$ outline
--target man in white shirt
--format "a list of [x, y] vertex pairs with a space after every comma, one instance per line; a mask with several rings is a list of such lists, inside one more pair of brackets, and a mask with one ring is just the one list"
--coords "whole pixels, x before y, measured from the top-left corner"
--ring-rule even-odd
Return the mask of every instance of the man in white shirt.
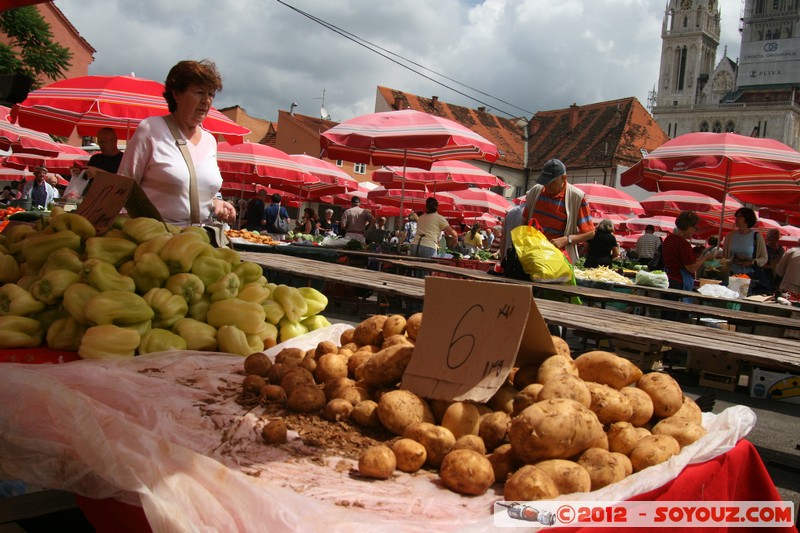
[[652, 260], [655, 255], [659, 245], [661, 244], [661, 239], [654, 234], [655, 229], [653, 225], [646, 225], [645, 232], [637, 241], [635, 247], [639, 263], [646, 265]]

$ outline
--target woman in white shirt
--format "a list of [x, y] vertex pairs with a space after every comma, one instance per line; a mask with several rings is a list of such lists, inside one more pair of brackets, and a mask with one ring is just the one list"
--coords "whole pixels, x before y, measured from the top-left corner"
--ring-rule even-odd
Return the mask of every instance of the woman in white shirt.
[[446, 238], [450, 238], [450, 243], [457, 241], [457, 234], [444, 217], [438, 213], [438, 201], [432, 197], [426, 198], [426, 205], [425, 214], [419, 217], [415, 236], [411, 242], [410, 255], [418, 257], [428, 258], [436, 256], [438, 252], [440, 235], [444, 232]]
[[223, 182], [217, 163], [217, 142], [213, 135], [202, 128], [201, 124], [209, 112], [216, 93], [222, 89], [221, 78], [214, 63], [208, 60], [198, 61], [187, 60], [177, 63], [170, 71], [165, 82], [164, 96], [168, 103], [169, 115], [148, 118], [142, 121], [127, 145], [117, 174], [135, 178], [166, 222], [181, 226], [191, 225], [190, 174], [188, 165], [167, 122], [173, 120], [182, 139], [186, 142], [194, 167], [197, 182], [199, 223], [209, 223], [212, 217], [230, 224], [235, 223], [236, 211], [232, 205], [216, 196]]

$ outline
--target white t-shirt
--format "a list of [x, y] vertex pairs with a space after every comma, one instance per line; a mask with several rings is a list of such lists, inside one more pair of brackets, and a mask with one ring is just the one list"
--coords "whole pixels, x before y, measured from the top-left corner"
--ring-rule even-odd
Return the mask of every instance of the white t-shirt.
[[[163, 116], [145, 118], [141, 123], [127, 145], [117, 174], [135, 178], [150, 200], [157, 208], [166, 222], [177, 225], [191, 225], [189, 194], [189, 169]], [[217, 143], [213, 135], [202, 129], [201, 141], [195, 146], [191, 141], [187, 145], [194, 165], [198, 188], [200, 222], [209, 223], [213, 208], [212, 200], [221, 187], [222, 179], [217, 163]]]

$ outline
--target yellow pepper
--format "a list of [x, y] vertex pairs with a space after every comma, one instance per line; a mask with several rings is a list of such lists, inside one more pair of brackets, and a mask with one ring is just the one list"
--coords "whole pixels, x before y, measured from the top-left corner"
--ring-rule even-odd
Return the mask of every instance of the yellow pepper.
[[84, 241], [96, 235], [96, 230], [90, 221], [78, 213], [66, 212], [55, 216], [51, 216], [49, 220], [49, 226], [58, 232], [66, 230], [72, 231], [81, 237]]
[[301, 324], [306, 327], [308, 331], [314, 331], [314, 330], [330, 326], [330, 322], [322, 315], [313, 315], [303, 320]]
[[165, 287], [173, 293], [182, 296], [190, 305], [200, 299], [205, 292], [205, 288], [200, 278], [193, 274], [188, 273], [182, 273], [174, 274], [166, 280]]
[[307, 311], [304, 316], [312, 316], [324, 311], [328, 303], [328, 298], [319, 291], [311, 287], [301, 287], [297, 289], [307, 302]]
[[154, 328], [150, 331], [142, 336], [140, 344], [138, 348], [138, 353], [141, 354], [173, 350], [187, 350], [187, 342], [179, 335], [165, 329], [158, 328]]
[[205, 294], [196, 301], [189, 304], [188, 317], [205, 323], [207, 319], [207, 314], [211, 304], [211, 300], [209, 294]]
[[231, 272], [231, 264], [213, 255], [202, 255], [196, 258], [191, 268], [191, 272], [199, 277], [207, 288], [211, 285], [218, 281]]
[[62, 299], [64, 291], [71, 285], [80, 281], [80, 278], [78, 274], [69, 270], [53, 270], [44, 274], [44, 276], [33, 284], [30, 291], [33, 297], [47, 305], [54, 305]]
[[58, 319], [47, 328], [46, 339], [47, 346], [53, 349], [60, 350], [77, 351], [80, 345], [81, 339], [86, 330], [85, 326], [81, 324], [70, 316]]
[[304, 325], [302, 323], [289, 320], [286, 317], [279, 322], [279, 334], [280, 342], [284, 342], [289, 339], [303, 335], [308, 332], [308, 328]]
[[261, 329], [261, 325], [265, 320], [265, 313], [262, 306], [254, 303], [245, 301], [237, 298], [227, 298], [216, 302], [212, 302], [207, 314], [207, 322], [211, 325], [218, 328], [224, 325], [232, 325], [236, 326], [247, 334], [257, 334]]
[[201, 227], [195, 226], [186, 226], [180, 229], [180, 234], [193, 234], [201, 240], [206, 243], [210, 244], [210, 238], [206, 230]]
[[135, 282], [131, 277], [120, 274], [112, 264], [96, 259], [88, 259], [84, 261], [84, 269], [82, 273], [81, 279], [93, 287], [101, 291], [125, 291], [134, 292], [136, 288]]
[[32, 267], [37, 269], [41, 267], [52, 253], [61, 248], [68, 248], [74, 250], [79, 250], [81, 246], [81, 237], [77, 234], [69, 230], [65, 230], [50, 234], [41, 233], [26, 238], [21, 244], [21, 252], [23, 257]]
[[165, 243], [169, 241], [173, 236], [169, 234], [167, 235], [162, 235], [150, 240], [144, 242], [138, 245], [134, 253], [134, 261], [139, 261], [142, 255], [146, 253], [153, 253], [158, 254], [163, 247]]
[[4, 238], [4, 245], [10, 254], [16, 254], [20, 251], [22, 243], [26, 238], [33, 236], [38, 235], [37, 231], [32, 226], [26, 225], [16, 225], [6, 230], [3, 234]]
[[84, 315], [91, 324], [100, 325], [106, 324], [127, 325], [153, 319], [154, 311], [142, 297], [132, 292], [111, 290], [101, 292], [91, 297], [84, 306]]
[[85, 283], [75, 283], [66, 288], [62, 297], [62, 305], [67, 311], [78, 323], [85, 324], [90, 323], [84, 312], [86, 302], [91, 298], [101, 292]]
[[256, 281], [263, 276], [263, 268], [259, 264], [249, 261], [244, 261], [239, 264], [234, 266], [232, 270], [239, 278], [242, 284], [245, 284]]
[[216, 328], [204, 322], [190, 318], [184, 318], [177, 321], [172, 327], [173, 331], [180, 335], [186, 342], [187, 349], [201, 351], [214, 351], [218, 348]]
[[84, 359], [121, 359], [133, 357], [140, 343], [141, 339], [139, 332], [133, 329], [120, 327], [112, 324], [105, 324], [89, 327], [82, 337], [78, 351], [78, 355]]
[[142, 255], [135, 263], [130, 275], [134, 281], [138, 292], [144, 293], [153, 288], [162, 287], [170, 276], [169, 270], [166, 264], [156, 253], [149, 252]]
[[12, 283], [8, 283], [0, 287], [0, 316], [11, 315], [22, 316], [34, 314], [44, 309], [45, 305], [44, 303], [34, 298], [32, 294], [18, 285]]
[[167, 265], [171, 273], [185, 273], [190, 272], [192, 265], [197, 257], [202, 254], [213, 255], [213, 249], [209, 243], [201, 240], [198, 233], [194, 232], [186, 232], [173, 236], [170, 240], [166, 242], [158, 253]]
[[188, 305], [186, 301], [182, 296], [174, 294], [166, 288], [152, 288], [143, 297], [144, 301], [150, 306], [154, 313], [152, 321], [153, 328], [169, 328], [179, 320], [185, 317], [188, 312]]
[[148, 333], [152, 328], [152, 320], [143, 320], [143, 321], [130, 324], [121, 324], [120, 326], [127, 329], [131, 329], [137, 331], [141, 337]]
[[297, 322], [308, 313], [308, 305], [306, 300], [297, 288], [284, 285], [278, 285], [271, 294], [271, 298], [280, 304], [284, 310], [286, 319], [291, 322]]
[[150, 241], [158, 237], [171, 235], [164, 223], [155, 219], [143, 217], [133, 218], [125, 220], [122, 226], [122, 231], [138, 243], [142, 243]]
[[55, 321], [70, 316], [68, 312], [61, 306], [54, 306], [50, 307], [47, 307], [41, 311], [29, 316], [38, 321], [42, 325], [42, 330], [46, 332]]
[[10, 283], [14, 283], [18, 281], [20, 277], [20, 268], [18, 263], [14, 256], [7, 254], [2, 254], [0, 257], [0, 284]]
[[238, 251], [231, 248], [214, 248], [214, 256], [227, 262], [233, 267], [239, 265], [241, 262], [241, 255]]
[[99, 259], [113, 265], [119, 265], [128, 260], [133, 258], [133, 254], [137, 247], [136, 243], [126, 238], [121, 238], [104, 236], [102, 237], [93, 237], [88, 239], [85, 244], [86, 254], [87, 258], [92, 259]]
[[243, 300], [253, 302], [261, 305], [269, 298], [270, 290], [257, 282], [251, 282], [240, 287], [237, 297]]
[[265, 312], [265, 320], [270, 323], [276, 325], [278, 324], [285, 314], [283, 306], [278, 302], [268, 298], [267, 300], [263, 301], [261, 305]]
[[41, 268], [40, 272], [47, 272], [53, 270], [68, 270], [80, 274], [83, 268], [83, 262], [77, 251], [67, 248], [62, 248], [52, 253]]
[[230, 272], [214, 283], [208, 286], [206, 291], [210, 296], [211, 301], [214, 302], [225, 299], [234, 298], [238, 295], [240, 285], [240, 281], [236, 273]]
[[31, 318], [20, 316], [9, 315], [7, 316], [0, 316], [0, 348], [25, 348], [36, 347], [40, 345], [42, 340], [42, 329], [41, 325], [38, 321]]
[[264, 342], [256, 335], [247, 335], [244, 331], [233, 325], [224, 325], [218, 329], [217, 338], [220, 351], [243, 356], [247, 356], [256, 352], [260, 352], [264, 350]]

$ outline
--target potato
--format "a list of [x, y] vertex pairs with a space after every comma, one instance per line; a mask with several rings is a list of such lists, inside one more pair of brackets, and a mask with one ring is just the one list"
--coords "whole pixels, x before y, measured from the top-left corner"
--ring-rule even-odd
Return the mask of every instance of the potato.
[[566, 398], [574, 400], [589, 408], [592, 402], [592, 396], [585, 382], [580, 378], [571, 374], [561, 374], [552, 378], [543, 384], [537, 396], [537, 401], [539, 401], [556, 398]]
[[249, 375], [254, 374], [266, 378], [272, 366], [272, 361], [262, 352], [257, 352], [247, 356], [244, 362], [244, 368], [245, 374]]
[[556, 355], [563, 355], [571, 358], [571, 349], [568, 344], [566, 340], [561, 337], [555, 335], [551, 335], [552, 342], [556, 350]]
[[398, 314], [387, 316], [382, 329], [384, 340], [395, 335], [401, 335], [405, 336], [406, 324], [407, 322], [404, 316]]
[[279, 384], [283, 377], [287, 373], [294, 368], [297, 368], [298, 364], [292, 363], [275, 363], [271, 368], [268, 374], [267, 379], [270, 383]]
[[301, 385], [315, 385], [314, 376], [307, 370], [300, 367], [293, 367], [283, 376], [280, 382], [280, 386], [285, 390], [287, 395], [290, 395], [295, 388]]
[[352, 420], [362, 427], [369, 428], [376, 428], [381, 427], [381, 422], [378, 416], [377, 411], [378, 404], [371, 400], [366, 400], [354, 405], [353, 410], [350, 415], [350, 419]]
[[516, 465], [514, 455], [510, 444], [505, 444], [496, 448], [488, 457], [493, 469], [496, 482], [505, 482], [511, 472], [515, 471]]
[[563, 355], [554, 355], [543, 361], [538, 370], [536, 381], [537, 383], [544, 384], [555, 376], [561, 374], [566, 373], [579, 376], [578, 370], [573, 360]]
[[408, 438], [402, 438], [393, 443], [392, 450], [396, 458], [396, 468], [404, 472], [411, 473], [418, 471], [424, 464], [427, 457], [427, 453], [425, 447], [418, 442]]
[[591, 490], [594, 491], [621, 480], [627, 476], [625, 463], [620, 461], [617, 456], [606, 450], [595, 448], [589, 448], [581, 454], [577, 460], [577, 464], [584, 468], [588, 473], [591, 480]]
[[605, 433], [592, 443], [588, 448], [599, 448], [608, 451], [609, 447], [608, 438]]
[[504, 499], [508, 501], [523, 501], [546, 500], [553, 499], [559, 496], [557, 485], [546, 473], [535, 466], [531, 465], [527, 465], [514, 472], [506, 481], [504, 487]]
[[287, 397], [285, 390], [277, 385], [267, 384], [260, 389], [259, 395], [261, 400], [269, 403], [274, 402], [283, 403], [286, 401]]
[[633, 412], [631, 416], [628, 420], [633, 426], [637, 427], [642, 426], [648, 422], [653, 417], [653, 402], [649, 395], [644, 391], [632, 386], [620, 388], [620, 393], [627, 397], [632, 406]]
[[639, 440], [640, 440], [645, 437], [652, 435], [652, 433], [647, 429], [643, 427], [635, 427], [638, 439]]
[[580, 377], [584, 380], [604, 384], [618, 390], [625, 386], [636, 382], [642, 375], [642, 371], [630, 361], [613, 353], [600, 350], [586, 352], [575, 359], [575, 363], [578, 369]]
[[442, 418], [441, 425], [451, 430], [456, 439], [468, 434], [477, 435], [478, 433], [480, 421], [480, 415], [475, 405], [467, 402], [453, 402], [446, 410]]
[[638, 472], [648, 467], [656, 465], [666, 461], [671, 457], [680, 452], [680, 446], [678, 442], [674, 437], [667, 435], [650, 435], [639, 440], [629, 456], [634, 472]]
[[338, 353], [339, 347], [334, 343], [330, 341], [321, 341], [317, 346], [315, 350], [315, 359], [325, 354], [330, 353]]
[[620, 421], [611, 424], [608, 428], [606, 434], [608, 439], [609, 451], [621, 453], [626, 456], [632, 451], [639, 439], [637, 432], [633, 425], [629, 422]]
[[287, 439], [288, 428], [284, 420], [272, 420], [262, 428], [261, 436], [265, 443], [270, 444], [278, 444], [285, 443]]
[[[366, 351], [357, 351], [348, 357], [348, 361], [347, 365], [348, 369], [348, 376], [355, 377], [358, 371], [356, 370], [374, 355], [370, 352]], [[342, 350], [340, 350], [339, 354], [342, 354]]]
[[303, 368], [307, 370], [313, 374], [316, 370], [317, 366], [317, 360], [312, 356], [306, 355], [303, 360], [299, 363], [298, 367]]
[[426, 463], [434, 467], [438, 467], [443, 459], [452, 449], [456, 440], [451, 431], [445, 427], [423, 422], [423, 423], [412, 425], [403, 436], [415, 440], [424, 446], [427, 454]]
[[338, 392], [344, 389], [353, 387], [357, 384], [355, 381], [347, 377], [340, 377], [329, 381], [324, 384], [323, 389], [327, 400], [329, 400], [334, 398]]
[[684, 419], [697, 424], [702, 424], [702, 411], [695, 401], [686, 396], [683, 395], [682, 404], [678, 411], [669, 418]]
[[645, 391], [650, 397], [653, 402], [654, 410], [654, 414], [659, 417], [664, 418], [671, 416], [679, 410], [683, 403], [683, 394], [679, 385], [672, 377], [667, 374], [656, 372], [652, 372], [642, 376], [637, 383], [637, 387]]
[[510, 374], [511, 381], [515, 389], [519, 390], [523, 390], [530, 385], [536, 383], [537, 377], [539, 370], [539, 365], [527, 365], [514, 370], [513, 376]]
[[620, 463], [623, 467], [625, 471], [626, 477], [631, 475], [633, 472], [632, 464], [629, 457], [625, 455], [618, 452], [610, 452]]
[[384, 315], [373, 315], [357, 325], [353, 334], [353, 342], [360, 346], [369, 345], [381, 345], [383, 341], [383, 327], [388, 317]]
[[486, 404], [494, 411], [501, 411], [509, 414], [513, 412], [513, 400], [518, 391], [513, 387], [509, 385], [502, 385], [489, 400]]
[[377, 410], [378, 416], [384, 427], [393, 433], [401, 436], [408, 425], [419, 421], [434, 422], [433, 414], [425, 401], [409, 391], [403, 390], [394, 390], [386, 393], [380, 399]]
[[538, 395], [544, 385], [537, 383], [532, 383], [520, 391], [514, 398], [512, 404], [512, 417], [516, 416], [528, 407], [534, 404], [538, 401]]
[[333, 379], [341, 377], [347, 377], [348, 373], [348, 361], [346, 356], [336, 353], [327, 353], [317, 358], [317, 365], [314, 376], [319, 383], [325, 383]]
[[296, 412], [307, 413], [315, 412], [320, 410], [326, 405], [325, 396], [322, 390], [315, 385], [301, 385], [294, 389], [292, 393], [287, 395], [287, 407], [291, 410]]
[[480, 421], [478, 434], [483, 440], [487, 449], [492, 450], [502, 444], [506, 441], [511, 420], [510, 416], [504, 412], [500, 411], [496, 411], [487, 415], [482, 416]]
[[383, 445], [373, 446], [364, 451], [359, 458], [358, 463], [358, 469], [360, 474], [365, 477], [380, 479], [387, 479], [391, 477], [396, 467], [396, 459], [391, 449]]
[[419, 330], [421, 326], [423, 314], [421, 312], [413, 314], [407, 318], [406, 323], [406, 333], [410, 339], [416, 341], [418, 334]]
[[296, 365], [300, 363], [306, 355], [305, 351], [298, 348], [285, 348], [275, 356], [275, 363], [283, 363]]
[[246, 394], [251, 394], [256, 395], [260, 394], [260, 389], [267, 385], [267, 381], [262, 377], [256, 374], [252, 374], [245, 377], [242, 383], [243, 392]]
[[615, 422], [629, 420], [633, 413], [633, 409], [628, 398], [616, 390], [607, 385], [591, 382], [585, 382], [588, 389], [591, 395], [591, 404], [590, 408], [597, 416], [601, 424], [609, 424]]
[[341, 389], [337, 389], [330, 399], [344, 399], [355, 405], [363, 401], [370, 399], [368, 391], [361, 387], [348, 387]]
[[539, 402], [527, 408], [511, 421], [509, 440], [517, 458], [526, 463], [532, 464], [545, 459], [568, 458], [583, 451], [603, 435], [603, 428], [595, 414], [587, 408], [571, 399], [553, 399]]
[[[316, 348], [313, 348], [306, 351], [303, 360], [310, 359], [308, 358], [315, 359], [316, 359], [317, 355]], [[338, 353], [338, 346], [336, 352]]]
[[354, 352], [348, 348], [344, 348], [340, 347], [337, 353], [338, 353], [345, 356], [349, 359], [353, 354]]
[[399, 345], [410, 346], [414, 347], [414, 342], [409, 339], [405, 334], [396, 334], [385, 338], [381, 346], [381, 349], [384, 349], [390, 346]]
[[591, 479], [587, 470], [575, 462], [562, 459], [552, 459], [536, 463], [534, 466], [545, 473], [553, 480], [560, 495], [570, 494], [577, 492], [589, 492], [591, 489]]
[[352, 341], [342, 345], [339, 350], [341, 354], [342, 350], [346, 350], [350, 352], [350, 353], [354, 353], [360, 349], [360, 348], [361, 347]]
[[437, 423], [441, 423], [447, 408], [454, 402], [450, 400], [444, 400], [432, 399], [428, 401], [434, 416]]
[[327, 420], [335, 422], [335, 421], [348, 420], [353, 409], [353, 404], [347, 400], [339, 398], [335, 398], [328, 402], [323, 409], [322, 417]]
[[447, 454], [442, 461], [440, 469], [440, 475], [445, 485], [455, 492], [468, 495], [479, 495], [484, 493], [495, 481], [492, 465], [484, 455], [475, 451], [466, 449], [456, 449]]
[[351, 343], [355, 329], [351, 328], [344, 331], [341, 335], [339, 341], [340, 346], [344, 346], [346, 344]]
[[708, 432], [702, 425], [686, 419], [670, 417], [658, 422], [652, 429], [652, 435], [668, 435], [674, 437], [681, 447], [689, 445], [703, 437]]
[[462, 436], [457, 439], [452, 449], [454, 450], [459, 449], [468, 449], [476, 452], [482, 455], [486, 455], [486, 446], [483, 440], [477, 435], [468, 434]]
[[368, 386], [376, 387], [385, 386], [393, 386], [400, 382], [413, 353], [413, 347], [400, 345], [395, 345], [380, 351], [376, 353], [357, 369], [356, 377], [364, 382]]

